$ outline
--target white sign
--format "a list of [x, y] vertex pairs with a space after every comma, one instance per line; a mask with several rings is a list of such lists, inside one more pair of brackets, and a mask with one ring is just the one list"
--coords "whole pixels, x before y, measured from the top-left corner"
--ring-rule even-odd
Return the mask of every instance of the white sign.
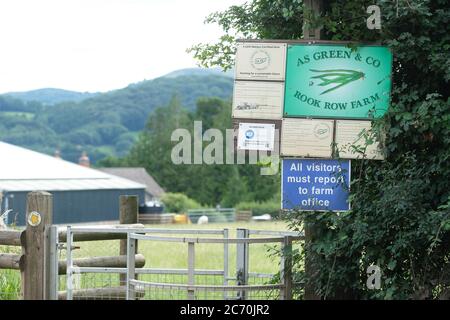
[[255, 43], [248, 42], [244, 43], [237, 43], [237, 48], [235, 68], [235, 79], [242, 80], [271, 80], [284, 81], [285, 77], [285, 71], [286, 51], [287, 45], [284, 43]]
[[333, 120], [303, 119], [288, 118], [283, 119], [281, 145], [281, 156], [311, 157], [328, 158], [332, 158], [333, 126]]
[[[375, 160], [383, 160], [384, 156], [379, 147], [379, 143], [373, 139], [369, 133], [371, 126], [371, 121], [336, 120], [336, 135], [335, 142], [340, 158], [353, 159], [364, 158]], [[373, 144], [367, 144], [366, 137], [373, 141]]]
[[275, 128], [275, 124], [253, 123], [239, 123], [238, 142], [238, 150], [251, 150], [272, 151], [274, 150]]
[[232, 116], [235, 118], [245, 118], [260, 119], [279, 120], [282, 116], [282, 112], [284, 96], [284, 84], [279, 82], [244, 81], [235, 81], [234, 87]]

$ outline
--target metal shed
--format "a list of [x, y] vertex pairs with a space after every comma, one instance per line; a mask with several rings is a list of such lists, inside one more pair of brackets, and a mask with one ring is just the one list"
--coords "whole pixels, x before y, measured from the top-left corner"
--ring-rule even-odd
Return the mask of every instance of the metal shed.
[[119, 195], [137, 195], [141, 204], [145, 201], [145, 185], [93, 169], [84, 167], [70, 162], [13, 145], [0, 142], [0, 191], [2, 198], [0, 212], [4, 212], [8, 209], [13, 210], [8, 215], [6, 222], [10, 224], [25, 225], [26, 197], [28, 192], [36, 190], [44, 190], [53, 194], [54, 215], [53, 220], [56, 224], [114, 221], [119, 220]]

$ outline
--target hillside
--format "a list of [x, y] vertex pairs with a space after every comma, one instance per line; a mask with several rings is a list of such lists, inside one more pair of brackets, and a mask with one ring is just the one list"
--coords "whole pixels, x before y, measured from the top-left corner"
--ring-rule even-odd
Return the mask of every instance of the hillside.
[[185, 75], [162, 77], [133, 84], [123, 89], [102, 93], [78, 102], [74, 101], [63, 102], [52, 105], [45, 105], [35, 101], [29, 102], [20, 100], [7, 95], [0, 95], [0, 140], [50, 154], [59, 148], [64, 159], [76, 162], [82, 150], [86, 150], [93, 162], [108, 156], [121, 156], [126, 154], [138, 137], [139, 131], [143, 129], [150, 113], [157, 107], [166, 105], [175, 94], [186, 109], [193, 110], [199, 97], [217, 97], [227, 99], [231, 97], [233, 84], [232, 78], [208, 72], [192, 75]]
[[75, 102], [79, 102], [88, 98], [92, 98], [100, 93], [79, 92], [60, 89], [50, 88], [43, 88], [45, 89], [40, 89], [22, 92], [9, 92], [4, 95], [19, 99], [25, 102], [30, 102], [35, 101], [40, 103], [44, 105], [54, 105], [62, 102], [66, 102], [70, 101]]
[[212, 68], [208, 69], [196, 68], [188, 68], [184, 69], [176, 70], [165, 75], [162, 77], [169, 78], [173, 78], [181, 76], [203, 75], [214, 75], [219, 76], [234, 77], [234, 70], [230, 70], [226, 72], [223, 72], [221, 68]]

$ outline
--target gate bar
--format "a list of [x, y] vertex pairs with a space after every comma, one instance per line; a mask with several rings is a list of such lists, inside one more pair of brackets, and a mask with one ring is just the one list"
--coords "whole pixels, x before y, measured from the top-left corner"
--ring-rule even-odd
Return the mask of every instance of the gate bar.
[[[127, 262], [126, 285], [126, 299], [129, 300], [135, 300], [135, 285], [134, 287], [130, 281], [135, 280], [135, 253], [136, 241], [135, 239], [130, 237], [130, 233], [128, 233], [127, 238]], [[133, 290], [131, 287], [133, 286]]]
[[[195, 268], [195, 243], [193, 242], [188, 242], [188, 285], [190, 286], [195, 285], [195, 272], [194, 274]], [[188, 289], [188, 299], [190, 300], [194, 300], [195, 298], [195, 291], [192, 289]]]
[[67, 249], [66, 248], [67, 253], [66, 264], [67, 262], [66, 281], [67, 300], [72, 300], [73, 298], [73, 277], [72, 279], [73, 273], [72, 248], [73, 236], [73, 234], [71, 230], [71, 226], [67, 226], [67, 241], [66, 245]]

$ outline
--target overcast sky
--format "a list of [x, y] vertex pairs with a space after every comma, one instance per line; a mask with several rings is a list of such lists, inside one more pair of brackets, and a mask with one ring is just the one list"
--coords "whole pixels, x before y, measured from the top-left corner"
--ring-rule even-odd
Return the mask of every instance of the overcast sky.
[[196, 61], [184, 50], [199, 42], [210, 42], [216, 40], [222, 33], [217, 26], [203, 24], [204, 18], [210, 13], [223, 10], [234, 4], [242, 4], [245, 0], [38, 0], [0, 0], [0, 93], [29, 90], [50, 87], [78, 91], [106, 91], [124, 87], [131, 83], [154, 78], [178, 69], [196, 66]]

